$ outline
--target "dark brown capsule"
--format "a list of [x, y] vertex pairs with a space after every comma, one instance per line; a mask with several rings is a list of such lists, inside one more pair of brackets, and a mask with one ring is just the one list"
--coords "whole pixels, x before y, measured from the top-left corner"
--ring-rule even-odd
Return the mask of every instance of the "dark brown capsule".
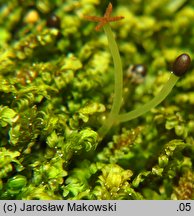
[[140, 64], [136, 64], [132, 66], [131, 71], [138, 74], [142, 76], [145, 76], [147, 71], [146, 67], [144, 66], [146, 65]]
[[189, 68], [191, 61], [190, 56], [188, 54], [184, 53], [182, 54], [176, 58], [173, 64], [173, 72], [175, 75], [180, 77], [181, 76], [185, 74]]
[[55, 28], [60, 29], [60, 18], [57, 16], [53, 14], [47, 19], [47, 27], [51, 28]]

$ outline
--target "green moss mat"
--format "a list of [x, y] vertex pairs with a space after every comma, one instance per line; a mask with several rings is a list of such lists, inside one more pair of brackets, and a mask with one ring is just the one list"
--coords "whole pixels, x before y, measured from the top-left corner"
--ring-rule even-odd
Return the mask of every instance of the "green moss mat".
[[[7, 1], [0, 1], [0, 199], [105, 199], [194, 199], [194, 174], [193, 170], [194, 156], [194, 72], [192, 63], [187, 75], [179, 80], [176, 86], [164, 102], [154, 109], [138, 118], [112, 127], [102, 141], [99, 138], [98, 130], [105, 122], [112, 107], [114, 87], [114, 68], [106, 37], [103, 31], [95, 32], [95, 23], [89, 22], [83, 19], [83, 14], [101, 16], [108, 5], [108, 1], [92, 0], [45, 0], [35, 1], [13, 0]], [[190, 0], [134, 0], [130, 1], [124, 0], [118, 1], [113, 2], [113, 16], [123, 15], [125, 19], [110, 24], [115, 35], [120, 52], [124, 71], [123, 104], [121, 108], [121, 113], [125, 113], [138, 107], [152, 99], [167, 81], [172, 64], [175, 58], [182, 53], [188, 53], [194, 60], [194, 2]], [[145, 69], [146, 75], [135, 74], [131, 69], [140, 64]]]

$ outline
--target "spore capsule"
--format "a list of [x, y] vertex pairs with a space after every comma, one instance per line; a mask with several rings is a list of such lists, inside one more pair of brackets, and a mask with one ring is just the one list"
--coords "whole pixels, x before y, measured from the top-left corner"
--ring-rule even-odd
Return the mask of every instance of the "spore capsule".
[[173, 72], [175, 75], [180, 77], [181, 76], [185, 74], [189, 68], [190, 64], [191, 64], [191, 60], [189, 55], [185, 53], [182, 54], [176, 58], [173, 64], [173, 69], [172, 67]]
[[60, 27], [60, 18], [57, 16], [53, 14], [47, 19], [47, 27], [51, 28], [55, 28], [59, 29]]

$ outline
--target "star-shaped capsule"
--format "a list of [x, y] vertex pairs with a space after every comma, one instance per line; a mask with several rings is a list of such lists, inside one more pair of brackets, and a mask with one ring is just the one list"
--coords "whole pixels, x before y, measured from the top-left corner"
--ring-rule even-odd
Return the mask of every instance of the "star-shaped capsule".
[[110, 16], [112, 11], [112, 5], [110, 2], [107, 8], [103, 17], [91, 16], [89, 16], [85, 15], [84, 18], [90, 21], [99, 22], [99, 23], [95, 28], [96, 31], [98, 31], [105, 25], [110, 22], [112, 22], [120, 20], [124, 18], [123, 16], [116, 16], [112, 17]]

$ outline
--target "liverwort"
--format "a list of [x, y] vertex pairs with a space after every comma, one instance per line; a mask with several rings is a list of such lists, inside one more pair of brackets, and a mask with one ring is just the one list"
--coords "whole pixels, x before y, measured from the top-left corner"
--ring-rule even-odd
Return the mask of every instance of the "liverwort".
[[153, 99], [136, 109], [129, 112], [123, 114], [119, 114], [120, 109], [122, 101], [123, 81], [123, 72], [121, 60], [118, 48], [113, 33], [109, 24], [109, 22], [115, 21], [125, 18], [121, 16], [111, 17], [110, 15], [112, 11], [112, 5], [110, 2], [103, 17], [89, 16], [85, 16], [86, 19], [92, 21], [99, 22], [95, 29], [98, 31], [103, 27], [105, 33], [107, 37], [109, 46], [113, 60], [115, 69], [114, 72], [115, 81], [114, 90], [114, 95], [113, 104], [110, 112], [107, 119], [98, 131], [98, 133], [101, 139], [105, 136], [112, 126], [119, 123], [129, 121], [142, 115], [158, 105], [166, 98], [173, 88], [180, 77], [185, 74], [189, 67], [191, 62], [189, 55], [184, 53], [177, 57], [173, 65], [173, 70], [168, 81], [165, 84], [161, 90]]
[[123, 114], [119, 114], [121, 115], [117, 116], [117, 121], [118, 123], [121, 122], [129, 121], [140, 116], [149, 111], [153, 108], [155, 107], [163, 101], [168, 95], [171, 91], [173, 87], [174, 87], [180, 76], [184, 75], [187, 71], [190, 65], [191, 61], [189, 55], [184, 53], [177, 57], [173, 64], [173, 70], [168, 81], [165, 84], [159, 93], [150, 101], [136, 109], [130, 112]]
[[117, 21], [124, 18], [123, 16], [118, 16], [112, 17], [110, 16], [112, 11], [112, 5], [110, 2], [103, 17], [89, 16], [84, 16], [85, 19], [92, 21], [99, 22], [95, 29], [98, 31], [103, 27], [104, 30], [107, 37], [109, 46], [113, 60], [115, 70], [114, 71], [115, 82], [114, 89], [114, 98], [112, 107], [109, 115], [108, 118], [104, 124], [99, 130], [98, 132], [100, 136], [101, 137], [105, 137], [104, 136], [109, 130], [112, 126], [119, 113], [122, 102], [123, 81], [123, 75], [122, 64], [117, 44], [114, 37], [113, 33], [109, 24], [109, 22], [116, 21]]

